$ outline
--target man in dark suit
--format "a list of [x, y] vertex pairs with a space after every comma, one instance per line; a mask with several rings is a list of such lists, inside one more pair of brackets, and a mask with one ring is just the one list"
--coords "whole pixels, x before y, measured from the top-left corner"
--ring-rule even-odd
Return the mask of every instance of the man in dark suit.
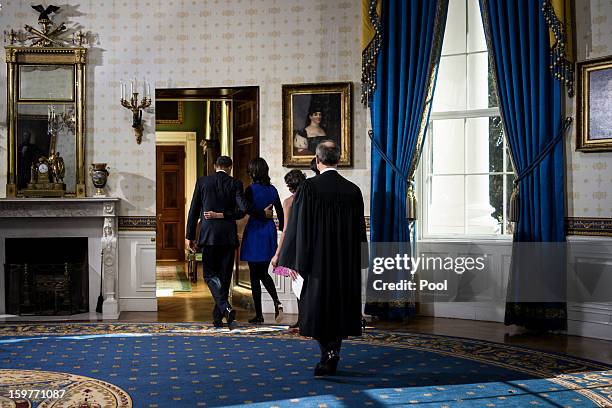
[[[196, 184], [188, 217], [186, 236], [190, 247], [194, 251], [201, 247], [204, 278], [216, 303], [213, 309], [213, 322], [216, 327], [222, 327], [222, 318], [225, 317], [228, 325], [234, 321], [236, 313], [229, 303], [228, 298], [232, 272], [234, 264], [235, 251], [239, 244], [237, 233], [236, 220], [244, 217], [245, 213], [253, 216], [262, 217], [271, 216], [267, 210], [256, 211], [250, 203], [244, 199], [242, 183], [230, 176], [233, 161], [227, 156], [220, 156], [215, 163], [215, 174], [199, 178]], [[197, 226], [199, 218], [201, 222], [199, 237], [197, 233]]]
[[300, 317], [299, 322], [300, 334], [317, 339], [321, 350], [321, 359], [315, 368], [315, 375], [330, 375], [336, 372], [342, 340], [348, 336], [357, 336], [361, 334], [361, 269], [367, 267], [367, 251], [362, 251], [362, 243], [367, 242], [365, 226], [363, 197], [359, 187], [340, 175], [336, 169], [340, 156], [339, 148], [333, 140], [320, 142], [316, 149], [316, 161], [320, 174], [304, 181], [296, 192], [279, 258], [279, 264], [297, 271], [304, 279], [300, 300]]

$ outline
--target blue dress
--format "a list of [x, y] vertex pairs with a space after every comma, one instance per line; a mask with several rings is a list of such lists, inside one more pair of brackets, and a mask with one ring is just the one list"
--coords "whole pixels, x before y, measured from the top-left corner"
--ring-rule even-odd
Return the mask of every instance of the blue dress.
[[[261, 219], [250, 216], [244, 231], [241, 248], [240, 257], [241, 261], [256, 262], [269, 262], [276, 253], [277, 245], [277, 229], [273, 219]], [[281, 228], [282, 229], [284, 215], [277, 190], [274, 186], [254, 183], [245, 190], [245, 197], [254, 204], [255, 209], [262, 210], [271, 204], [273, 204], [277, 214]]]

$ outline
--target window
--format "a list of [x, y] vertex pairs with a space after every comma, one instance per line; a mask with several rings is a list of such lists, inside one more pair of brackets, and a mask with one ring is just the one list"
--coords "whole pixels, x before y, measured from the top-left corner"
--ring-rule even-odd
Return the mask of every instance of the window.
[[499, 235], [509, 233], [508, 206], [514, 177], [499, 112], [492, 69], [489, 65], [487, 47], [479, 9], [478, 0], [450, 0], [441, 58], [425, 147], [420, 165], [421, 182], [420, 189], [423, 212], [422, 226], [423, 236], [478, 235]]

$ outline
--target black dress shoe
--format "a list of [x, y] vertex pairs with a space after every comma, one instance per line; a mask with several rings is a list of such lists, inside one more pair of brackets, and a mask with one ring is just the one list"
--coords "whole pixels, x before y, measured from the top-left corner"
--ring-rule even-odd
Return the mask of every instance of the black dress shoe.
[[335, 375], [336, 373], [338, 363], [340, 358], [338, 352], [334, 351], [329, 351], [326, 356], [325, 360], [316, 364], [314, 374], [316, 376]]
[[274, 303], [275, 311], [275, 319], [277, 323], [282, 319], [283, 315], [283, 307], [282, 303], [279, 302], [281, 301], [278, 301]]
[[315, 367], [314, 372], [314, 376], [323, 376], [328, 375], [327, 365], [325, 363], [319, 362], [318, 362]]
[[235, 320], [236, 316], [236, 311], [230, 307], [224, 311], [224, 317], [225, 317], [228, 324], [228, 325], [232, 323]]
[[264, 323], [264, 319], [263, 316], [256, 316], [247, 321], [253, 324], [260, 324]]
[[223, 327], [223, 322], [220, 320], [215, 320], [214, 319], [213, 324], [215, 328], [219, 328]]
[[328, 370], [330, 375], [335, 375], [339, 361], [340, 357], [338, 352], [336, 351], [330, 351], [328, 354], [329, 357], [327, 361]]

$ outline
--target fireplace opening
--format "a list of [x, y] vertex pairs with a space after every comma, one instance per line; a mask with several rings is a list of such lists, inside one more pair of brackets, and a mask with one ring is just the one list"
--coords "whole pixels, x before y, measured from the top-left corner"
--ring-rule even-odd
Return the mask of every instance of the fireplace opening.
[[6, 238], [5, 243], [5, 250], [6, 258], [5, 263], [6, 313], [20, 315], [67, 315], [88, 312], [89, 308], [88, 255], [88, 238]]

